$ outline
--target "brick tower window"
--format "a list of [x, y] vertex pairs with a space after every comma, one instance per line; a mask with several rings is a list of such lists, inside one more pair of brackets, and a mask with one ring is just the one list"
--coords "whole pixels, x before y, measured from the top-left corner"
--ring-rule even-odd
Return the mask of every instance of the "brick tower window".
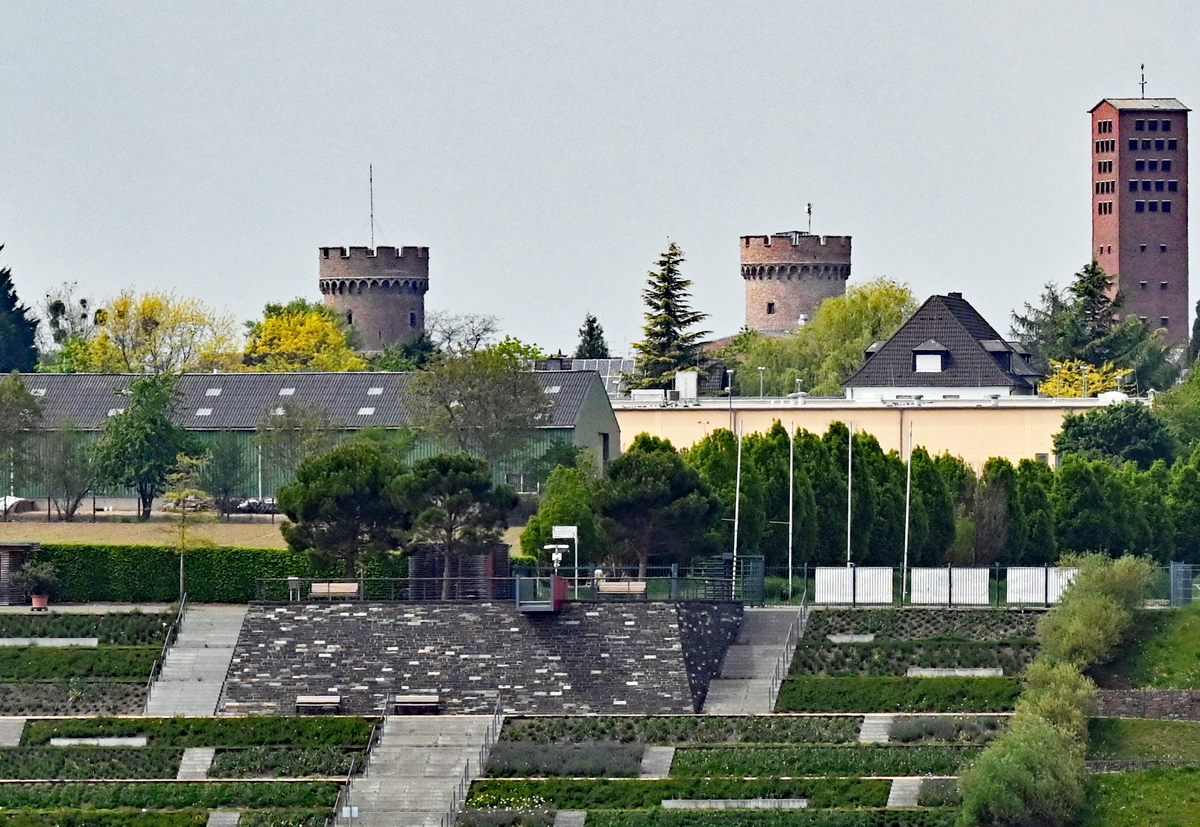
[[353, 325], [353, 312], [349, 310], [346, 313], [346, 321], [347, 325]]
[[774, 302], [768, 302], [766, 308], [766, 312], [769, 316], [775, 314], [776, 310], [776, 306]]
[[415, 313], [410, 313], [410, 327], [417, 327], [417, 317]]

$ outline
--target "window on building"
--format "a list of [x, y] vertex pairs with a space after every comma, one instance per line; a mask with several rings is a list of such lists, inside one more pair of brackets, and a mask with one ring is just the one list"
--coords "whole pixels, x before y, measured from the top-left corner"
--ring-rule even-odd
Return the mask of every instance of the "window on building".
[[1145, 120], [1141, 119], [1135, 121], [1135, 131], [1145, 131]]
[[1145, 244], [1141, 244], [1140, 247], [1140, 252], [1146, 252], [1147, 250], [1147, 245]]
[[916, 353], [914, 363], [914, 371], [918, 373], [927, 373], [940, 372], [943, 370], [942, 357], [941, 353], [926, 354]]
[[1151, 148], [1151, 140], [1147, 139], [1143, 139], [1141, 142], [1141, 149], [1147, 150]]
[[1149, 120], [1147, 125], [1150, 132], [1158, 131], [1158, 127], [1159, 123], [1157, 120]]
[[1139, 288], [1143, 290], [1146, 289], [1147, 285], [1147, 281], [1140, 281], [1139, 284]]
[[1160, 246], [1160, 253], [1165, 253], [1167, 250], [1167, 245], [1163, 244], [1161, 245]]
[[1148, 171], [1158, 171], [1158, 160], [1148, 160]]
[[1162, 213], [1171, 213], [1171, 201], [1162, 201]]
[[1135, 180], [1130, 180], [1129, 185], [1129, 192], [1136, 192], [1138, 189], [1138, 182]]
[[607, 432], [600, 432], [601, 442], [601, 458], [602, 462], [606, 463], [609, 461], [611, 452], [610, 443], [610, 434]]
[[1164, 159], [1161, 163], [1161, 167], [1162, 171], [1167, 172], [1171, 171], [1172, 165], [1172, 161]]
[[1164, 281], [1160, 283], [1160, 290], [1164, 291], [1168, 289], [1168, 282]]
[[1137, 159], [1135, 162], [1135, 171], [1145, 171], [1145, 159]]
[[206, 417], [212, 414], [212, 408], [198, 408], [195, 413], [195, 416], [202, 417]]
[[1161, 124], [1162, 128], [1162, 131], [1167, 132], [1171, 130], [1171, 120], [1162, 120]]
[[1167, 182], [1167, 187], [1168, 191], [1174, 192], [1178, 191], [1178, 180], [1171, 180]]
[[208, 388], [205, 392], [205, 396], [221, 396], [222, 388]]
[[[1135, 213], [1141, 213], [1145, 211], [1145, 202], [1140, 200], [1135, 202]], [[1145, 245], [1142, 246], [1142, 251], [1145, 251]]]
[[768, 302], [766, 306], [766, 312], [768, 315], [772, 315], [776, 312], [775, 308], [776, 306], [774, 302]]
[[1156, 143], [1154, 147], [1156, 151], [1163, 151], [1165, 148], [1165, 141], [1162, 139], [1158, 139], [1153, 143]]
[[1169, 139], [1167, 143], [1167, 149], [1172, 151], [1177, 149], [1177, 139]]
[[1128, 146], [1129, 150], [1136, 151], [1139, 147], [1139, 143], [1137, 139], [1129, 139]]
[[1155, 191], [1162, 192], [1165, 188], [1165, 182], [1162, 180], [1156, 180], [1154, 186]]
[[375, 414], [375, 407], [360, 407], [357, 412], [357, 415], [362, 416], [370, 416]]
[[417, 327], [417, 316], [415, 312], [410, 312], [410, 327]]
[[1160, 326], [1163, 328], [1169, 328], [1169, 317], [1160, 317]]
[[349, 310], [346, 313], [346, 325], [353, 325], [353, 312]]
[[370, 387], [367, 392], [367, 396], [377, 396], [382, 395], [383, 389], [382, 387]]
[[1048, 465], [1050, 464], [1050, 453], [1035, 453], [1035, 460], [1036, 462]]
[[1142, 180], [1141, 183], [1141, 189], [1144, 191], [1151, 191], [1151, 180]]
[[1160, 202], [1154, 201], [1148, 201], [1148, 212], [1158, 212], [1158, 203]]
[[291, 396], [295, 394], [295, 387], [286, 387], [280, 389], [278, 393], [279, 396]]

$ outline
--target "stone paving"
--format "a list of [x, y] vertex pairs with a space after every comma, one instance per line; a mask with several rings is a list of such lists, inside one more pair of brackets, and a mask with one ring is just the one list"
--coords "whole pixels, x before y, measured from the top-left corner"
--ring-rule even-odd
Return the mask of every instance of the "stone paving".
[[710, 683], [704, 709], [707, 714], [771, 714], [770, 687], [773, 674], [792, 625], [796, 619], [799, 609], [773, 609], [747, 609], [735, 643], [729, 647], [720, 671], [720, 677]]
[[169, 649], [160, 674], [152, 685], [145, 715], [157, 717], [188, 716], [202, 717], [214, 715], [221, 690], [247, 610], [245, 606], [200, 605], [187, 607], [177, 639]]
[[895, 719], [895, 715], [871, 713], [864, 715], [858, 738], [858, 743], [871, 744], [888, 744], [890, 739], [890, 731]]
[[215, 757], [216, 749], [209, 747], [192, 747], [184, 749], [176, 779], [180, 780], [204, 780], [208, 778], [208, 771]]
[[671, 603], [636, 601], [569, 602], [558, 614], [522, 614], [509, 602], [466, 601], [443, 603], [366, 603], [254, 604], [249, 611], [223, 690], [217, 714], [293, 714], [296, 695], [340, 695], [344, 714], [378, 714], [388, 694], [439, 694], [445, 712], [473, 714], [491, 713], [499, 696], [506, 713], [694, 713], [741, 617], [741, 607], [733, 604]]
[[918, 777], [893, 778], [887, 803], [887, 809], [894, 809], [914, 807], [918, 805], [919, 794], [924, 780]]
[[0, 747], [12, 747], [19, 746], [26, 719], [22, 717], [0, 717]]

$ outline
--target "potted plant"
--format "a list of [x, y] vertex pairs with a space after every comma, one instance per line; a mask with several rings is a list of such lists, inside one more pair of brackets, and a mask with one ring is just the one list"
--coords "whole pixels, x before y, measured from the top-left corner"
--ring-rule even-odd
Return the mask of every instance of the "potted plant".
[[58, 584], [57, 570], [53, 564], [46, 563], [28, 562], [12, 578], [15, 583], [22, 586], [30, 593], [32, 601], [32, 607], [34, 611], [46, 611], [48, 607], [49, 597]]

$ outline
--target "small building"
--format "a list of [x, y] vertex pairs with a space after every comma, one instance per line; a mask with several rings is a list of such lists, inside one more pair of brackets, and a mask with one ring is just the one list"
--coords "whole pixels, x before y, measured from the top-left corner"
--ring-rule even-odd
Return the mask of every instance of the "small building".
[[873, 344], [866, 352], [864, 365], [844, 383], [846, 399], [894, 399], [965, 400], [1035, 394], [1042, 376], [1027, 361], [1027, 351], [1019, 344], [1007, 341], [958, 293], [931, 296], [888, 341]]

